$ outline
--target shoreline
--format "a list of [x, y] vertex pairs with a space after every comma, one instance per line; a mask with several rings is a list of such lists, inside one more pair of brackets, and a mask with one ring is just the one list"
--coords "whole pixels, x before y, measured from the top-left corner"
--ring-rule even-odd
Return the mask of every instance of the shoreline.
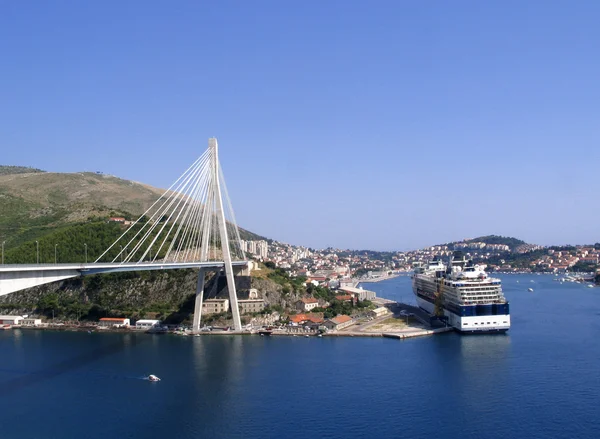
[[384, 281], [389, 280], [403, 276], [403, 274], [393, 274], [391, 275], [374, 278], [368, 279], [363, 279], [355, 280], [354, 285], [354, 287], [356, 287], [360, 284], [365, 283], [376, 283]]
[[[313, 338], [317, 336], [338, 338], [349, 337], [372, 338], [376, 337], [385, 338], [402, 339], [419, 337], [455, 331], [452, 327], [444, 327], [433, 329], [419, 329], [394, 332], [372, 332], [346, 331], [332, 332], [320, 334], [313, 332], [296, 332], [274, 331], [265, 337], [290, 337]], [[264, 337], [257, 331], [204, 331], [184, 333], [166, 332], [168, 333], [149, 333], [139, 330], [118, 329], [102, 330], [92, 330], [73, 327], [58, 328], [52, 327], [16, 327], [11, 330], [30, 330], [47, 331], [70, 332], [86, 332], [104, 334], [138, 334], [168, 336], [185, 336], [189, 337], [204, 336], [253, 336]]]

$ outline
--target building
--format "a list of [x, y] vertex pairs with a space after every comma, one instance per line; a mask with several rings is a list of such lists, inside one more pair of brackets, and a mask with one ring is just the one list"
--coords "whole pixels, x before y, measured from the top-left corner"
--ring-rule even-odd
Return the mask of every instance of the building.
[[148, 319], [141, 319], [136, 321], [135, 326], [136, 329], [149, 329], [161, 326], [161, 322], [160, 320]]
[[265, 307], [265, 303], [263, 299], [242, 299], [238, 300], [238, 304], [241, 314], [249, 313], [258, 312], [262, 311]]
[[345, 294], [347, 295], [337, 295], [335, 296], [336, 300], [343, 302], [352, 302], [353, 300], [353, 296], [351, 295]]
[[368, 312], [369, 316], [375, 318], [383, 316], [387, 314], [388, 314], [388, 309], [384, 307], [379, 307], [375, 309]]
[[349, 294], [353, 295], [356, 299], [361, 301], [366, 300], [372, 300], [376, 298], [376, 293], [372, 291], [361, 289], [363, 288], [356, 288], [347, 286], [345, 287], [339, 287], [339, 291]]
[[15, 325], [19, 325], [23, 319], [23, 317], [21, 316], [10, 316], [6, 315], [4, 316], [0, 316], [0, 325], [11, 325], [11, 326]]
[[29, 318], [24, 318], [21, 322], [22, 325], [25, 326], [40, 326], [42, 323], [41, 319]]
[[256, 245], [256, 252], [260, 257], [264, 259], [267, 258], [268, 254], [268, 244], [267, 242], [263, 240], [264, 241], [258, 241]]
[[303, 313], [295, 315], [290, 316], [289, 319], [292, 324], [299, 325], [305, 323], [310, 322], [318, 324], [322, 324], [324, 321], [324, 313]]
[[130, 325], [130, 319], [126, 318], [101, 318], [99, 322], [99, 326], [104, 327], [129, 327]]
[[303, 298], [296, 303], [296, 308], [300, 311], [310, 311], [313, 309], [318, 307], [318, 300], [314, 298]]
[[353, 319], [347, 315], [340, 315], [328, 320], [324, 324], [325, 327], [330, 330], [340, 330], [346, 328], [354, 323]]
[[213, 299], [207, 299], [203, 301], [202, 308], [202, 314], [205, 315], [215, 314], [227, 312], [229, 309], [229, 299], [221, 299], [215, 298]]
[[352, 287], [355, 283], [356, 282], [352, 279], [350, 278], [346, 278], [344, 279], [340, 279], [339, 284], [339, 288], [348, 287]]

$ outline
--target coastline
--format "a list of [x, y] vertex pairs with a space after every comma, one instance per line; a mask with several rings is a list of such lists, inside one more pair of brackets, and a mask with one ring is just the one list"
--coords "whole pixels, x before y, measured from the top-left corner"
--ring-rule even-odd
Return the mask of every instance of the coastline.
[[355, 279], [353, 283], [355, 288], [356, 287], [360, 284], [367, 283], [376, 283], [384, 281], [389, 280], [403, 276], [403, 274], [393, 274], [391, 275], [374, 278], [362, 279]]

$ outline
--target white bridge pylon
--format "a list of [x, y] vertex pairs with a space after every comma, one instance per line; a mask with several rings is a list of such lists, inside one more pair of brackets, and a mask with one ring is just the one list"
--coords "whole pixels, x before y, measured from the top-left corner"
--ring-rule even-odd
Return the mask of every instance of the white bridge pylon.
[[[232, 257], [237, 261], [245, 261], [245, 257], [240, 236], [218, 157], [218, 144], [216, 138], [209, 138], [208, 148], [165, 192], [153, 205], [148, 208], [95, 262], [111, 262], [119, 264], [144, 263], [185, 263], [217, 261], [223, 263], [226, 277], [235, 330], [241, 330], [241, 323], [232, 265]], [[193, 329], [199, 331], [201, 316], [205, 269], [200, 268], [197, 287]], [[109, 254], [113, 261], [106, 260]]]

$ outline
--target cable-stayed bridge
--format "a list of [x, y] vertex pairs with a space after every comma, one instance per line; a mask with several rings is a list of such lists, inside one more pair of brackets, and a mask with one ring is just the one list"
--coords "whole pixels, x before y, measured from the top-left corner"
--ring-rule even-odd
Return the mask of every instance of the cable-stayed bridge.
[[234, 266], [237, 271], [248, 266], [218, 157], [218, 143], [214, 137], [208, 140], [208, 149], [165, 191], [163, 195], [121, 234], [93, 263], [75, 264], [56, 264], [0, 265], [0, 296], [36, 286], [84, 275], [116, 272], [199, 268], [193, 328], [198, 331], [200, 325], [205, 275], [206, 271], [225, 271], [235, 330], [242, 330], [234, 279]]

